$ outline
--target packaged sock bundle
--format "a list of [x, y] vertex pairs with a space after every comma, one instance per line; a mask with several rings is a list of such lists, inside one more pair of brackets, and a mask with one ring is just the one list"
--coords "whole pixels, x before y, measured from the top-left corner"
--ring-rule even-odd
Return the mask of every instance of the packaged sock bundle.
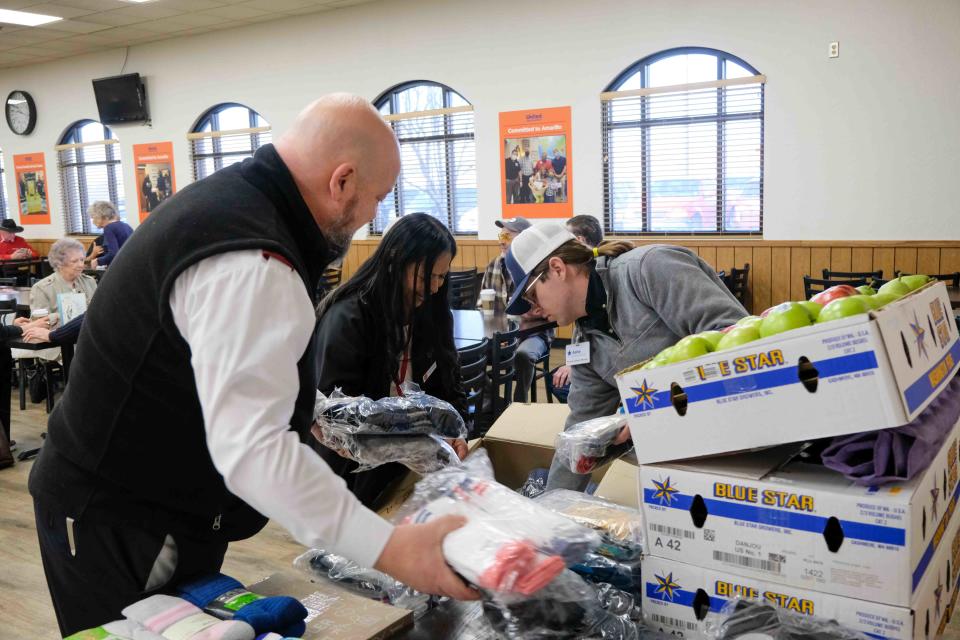
[[532, 470], [529, 474], [527, 479], [518, 491], [522, 495], [528, 498], [536, 498], [544, 493], [548, 476], [548, 469], [544, 468], [538, 468]]
[[67, 637], [63, 640], [165, 640], [165, 638], [146, 629], [141, 625], [130, 620], [118, 620], [98, 627], [78, 632]]
[[643, 520], [640, 511], [611, 502], [602, 498], [566, 489], [554, 489], [534, 498], [536, 503], [572, 520], [596, 530], [601, 534], [602, 542], [596, 552], [618, 560], [628, 560], [642, 556], [644, 546]]
[[443, 439], [433, 435], [370, 435], [350, 433], [331, 424], [322, 427], [316, 424], [312, 428], [313, 434], [321, 444], [335, 451], [343, 457], [356, 461], [360, 465], [353, 473], [357, 473], [391, 462], [397, 462], [422, 475], [436, 471], [450, 465], [459, 463], [459, 458], [453, 448]]
[[422, 523], [447, 514], [466, 516], [467, 522], [465, 526], [447, 535], [443, 544], [444, 555], [452, 567], [471, 583], [489, 590], [531, 595], [550, 583], [569, 564], [577, 562], [601, 541], [596, 533], [544, 508], [489, 478], [490, 463], [484, 450], [478, 450], [460, 466], [446, 469], [430, 475], [419, 482], [400, 515], [404, 522]]
[[465, 438], [467, 434], [466, 426], [461, 416], [452, 405], [422, 392], [416, 385], [406, 383], [403, 387], [405, 395], [400, 397], [386, 397], [379, 400], [373, 400], [364, 396], [353, 397], [344, 396], [338, 389], [328, 396], [318, 392], [315, 405], [314, 420], [322, 428], [333, 425], [348, 433], [354, 434], [397, 435], [436, 435], [443, 438]]
[[730, 640], [741, 637], [764, 637], [770, 640], [868, 640], [867, 636], [841, 626], [833, 621], [796, 613], [775, 606], [771, 604], [748, 600], [731, 600], [725, 605], [716, 619], [707, 623], [707, 629], [711, 636], [720, 640]]
[[151, 632], [159, 634], [168, 640], [254, 640], [256, 634], [251, 626], [245, 622], [232, 620], [227, 621], [208, 615], [191, 603], [176, 597], [158, 594], [128, 606], [122, 612], [125, 617], [141, 625]]
[[183, 599], [222, 620], [236, 620], [246, 622], [258, 633], [275, 632], [285, 636], [301, 636], [305, 629], [304, 619], [307, 615], [307, 610], [297, 599], [287, 596], [266, 597], [249, 592], [241, 583], [231, 577], [218, 573], [200, 577], [190, 582], [178, 585], [177, 590]]
[[311, 549], [295, 559], [293, 565], [311, 577], [316, 576], [328, 579], [361, 596], [413, 611], [415, 617], [419, 617], [437, 603], [434, 597], [421, 593], [383, 573], [375, 570], [362, 567], [353, 561], [333, 553], [329, 553], [322, 549]]
[[573, 473], [582, 474], [590, 473], [599, 467], [623, 455], [632, 448], [632, 443], [626, 442], [615, 446], [614, 441], [627, 422], [625, 414], [617, 414], [610, 416], [597, 418], [578, 423], [558, 434], [556, 441], [556, 459]]

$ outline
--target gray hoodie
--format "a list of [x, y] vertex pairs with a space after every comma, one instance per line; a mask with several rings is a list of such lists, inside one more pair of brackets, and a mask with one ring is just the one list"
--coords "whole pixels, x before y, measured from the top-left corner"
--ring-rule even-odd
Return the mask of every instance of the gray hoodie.
[[[687, 248], [671, 245], [644, 245], [614, 258], [599, 257], [596, 268], [606, 290], [607, 298], [606, 309], [613, 335], [594, 329], [585, 329], [578, 320], [573, 342], [590, 342], [590, 363], [571, 366], [571, 385], [568, 401], [571, 412], [564, 429], [583, 421], [616, 413], [620, 404], [620, 397], [615, 378], [617, 373], [650, 357], [684, 337], [698, 332], [727, 327], [748, 314], [723, 284], [710, 266]], [[557, 470], [556, 459], [550, 473], [548, 488], [583, 489], [590, 477]]]

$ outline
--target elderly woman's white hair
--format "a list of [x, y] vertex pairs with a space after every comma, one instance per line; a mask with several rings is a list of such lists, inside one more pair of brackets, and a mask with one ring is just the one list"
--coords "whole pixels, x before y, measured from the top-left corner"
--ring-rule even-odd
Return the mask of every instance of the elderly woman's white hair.
[[90, 218], [95, 222], [100, 221], [110, 221], [119, 219], [119, 215], [115, 206], [110, 201], [94, 201], [89, 207], [87, 213]]
[[81, 255], [85, 255], [85, 249], [82, 243], [75, 239], [71, 238], [62, 238], [54, 243], [50, 248], [48, 254], [48, 260], [51, 266], [54, 270], [58, 270], [67, 263], [70, 258], [70, 254], [78, 251]]

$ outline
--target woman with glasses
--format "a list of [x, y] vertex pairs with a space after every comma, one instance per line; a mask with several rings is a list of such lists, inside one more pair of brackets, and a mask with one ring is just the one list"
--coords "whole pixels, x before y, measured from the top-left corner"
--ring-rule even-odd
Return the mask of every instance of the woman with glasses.
[[[570, 413], [566, 428], [583, 421], [616, 413], [621, 402], [615, 376], [618, 372], [652, 356], [688, 335], [731, 325], [748, 313], [725, 287], [709, 265], [686, 248], [670, 245], [648, 245], [637, 247], [626, 241], [604, 242], [594, 249], [582, 244], [562, 224], [548, 223], [524, 231], [513, 240], [504, 262], [517, 288], [507, 306], [508, 313], [519, 314], [533, 311], [562, 326], [576, 322], [578, 341], [589, 345], [578, 362], [571, 362]], [[584, 490], [590, 477], [573, 473], [553, 460], [546, 489], [561, 488]], [[626, 441], [630, 434], [624, 429], [619, 441]]]
[[[362, 395], [375, 399], [401, 395], [404, 382], [416, 383], [427, 393], [450, 403], [464, 414], [465, 408], [457, 355], [453, 339], [453, 320], [448, 301], [447, 275], [457, 249], [454, 238], [444, 225], [428, 214], [418, 213], [401, 217], [387, 232], [373, 254], [348, 281], [325, 298], [318, 307], [317, 360], [319, 368], [319, 391], [329, 394], [339, 387], [345, 395]], [[333, 470], [346, 480], [348, 488], [368, 507], [374, 507], [385, 490], [405, 474], [406, 469], [398, 463], [390, 463], [364, 472], [352, 473], [359, 465], [318, 444], [314, 446]], [[465, 441], [450, 442], [462, 458], [466, 453]]]

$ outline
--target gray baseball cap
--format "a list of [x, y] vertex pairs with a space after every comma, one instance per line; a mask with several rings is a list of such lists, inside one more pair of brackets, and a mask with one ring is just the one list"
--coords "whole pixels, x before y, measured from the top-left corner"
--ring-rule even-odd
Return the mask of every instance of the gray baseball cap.
[[532, 226], [530, 222], [525, 217], [518, 217], [500, 220], [495, 220], [495, 225], [514, 233], [519, 233]]

